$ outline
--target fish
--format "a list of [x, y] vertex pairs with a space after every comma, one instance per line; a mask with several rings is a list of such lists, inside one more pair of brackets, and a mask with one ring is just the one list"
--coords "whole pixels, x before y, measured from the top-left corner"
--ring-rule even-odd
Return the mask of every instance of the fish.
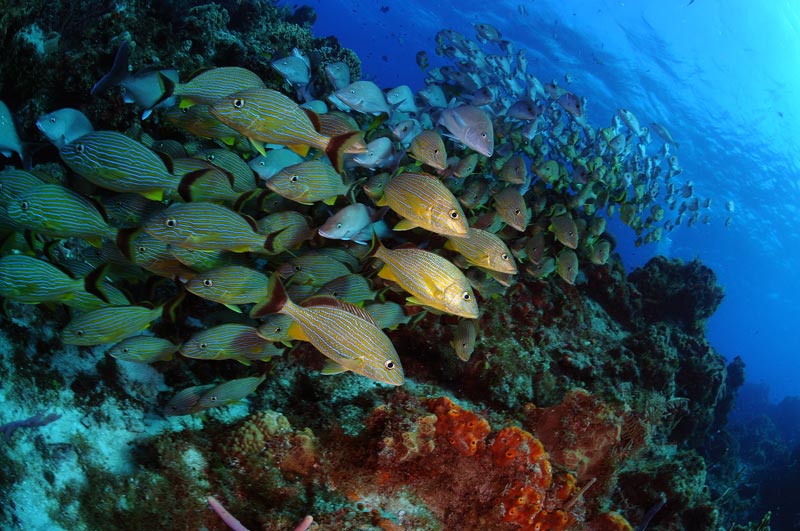
[[321, 286], [334, 279], [352, 272], [346, 264], [327, 254], [315, 251], [309, 251], [304, 254], [281, 263], [275, 270], [282, 278], [291, 278], [293, 284], [311, 284], [317, 286]]
[[386, 183], [391, 179], [391, 174], [387, 172], [380, 172], [382, 173], [377, 173], [368, 178], [367, 182], [363, 185], [363, 189], [366, 194], [373, 202], [378, 202], [383, 197]]
[[570, 249], [576, 249], [579, 242], [579, 232], [574, 220], [569, 215], [566, 214], [554, 217], [550, 221], [549, 230], [553, 232], [558, 241]]
[[474, 25], [477, 35], [477, 40], [480, 42], [499, 42], [502, 38], [501, 34], [499, 30], [493, 26], [487, 23], [476, 23]]
[[84, 113], [76, 109], [70, 108], [63, 108], [43, 115], [37, 119], [36, 126], [48, 140], [60, 150], [63, 146], [76, 140], [85, 135], [94, 131], [94, 127]]
[[617, 114], [625, 125], [627, 126], [629, 130], [637, 136], [642, 136], [641, 127], [637, 117], [630, 111], [624, 108], [620, 108], [617, 113]]
[[413, 138], [423, 131], [421, 124], [418, 120], [412, 118], [410, 119], [402, 120], [391, 127], [392, 134], [397, 141], [405, 147], [409, 147], [413, 139]]
[[453, 174], [455, 177], [463, 179], [469, 176], [474, 172], [478, 162], [478, 153], [470, 153], [460, 159], [453, 169]]
[[226, 323], [200, 331], [184, 342], [180, 349], [180, 354], [189, 358], [208, 360], [225, 360], [232, 359], [249, 366], [253, 360], [267, 361], [273, 357], [282, 355], [283, 350], [278, 348], [271, 342], [264, 339], [257, 334], [257, 327], [235, 323]]
[[305, 160], [290, 149], [283, 148], [270, 150], [264, 155], [259, 155], [248, 162], [249, 167], [255, 172], [259, 179], [266, 181], [286, 167], [301, 163]]
[[72, 142], [64, 145], [60, 150], [60, 155], [63, 162], [74, 171], [93, 183], [103, 188], [117, 192], [135, 192], [153, 200], [160, 201], [178, 187], [179, 178], [171, 174], [160, 157], [144, 145], [121, 133], [113, 131], [95, 131], [84, 135]]
[[239, 155], [228, 149], [213, 148], [200, 150], [192, 156], [203, 160], [227, 173], [232, 179], [231, 185], [234, 191], [242, 193], [250, 191], [256, 187], [256, 182], [254, 170]]
[[309, 58], [303, 54], [295, 47], [289, 56], [271, 62], [271, 66], [288, 82], [292, 85], [303, 87], [309, 84], [311, 76], [311, 66]]
[[447, 155], [445, 146], [440, 134], [435, 131], [425, 129], [413, 138], [409, 147], [409, 153], [413, 158], [438, 170], [444, 170], [447, 166]]
[[130, 41], [125, 39], [117, 50], [111, 70], [95, 83], [90, 92], [94, 96], [104, 93], [114, 86], [123, 86], [123, 99], [125, 103], [133, 103], [145, 109], [142, 115], [143, 120], [147, 118], [155, 108], [170, 106], [174, 105], [175, 101], [168, 92], [169, 88], [165, 82], [171, 87], [180, 82], [177, 70], [173, 68], [164, 68], [148, 67], [135, 72], [129, 72]]
[[579, 271], [578, 258], [575, 252], [571, 249], [565, 248], [560, 252], [556, 258], [556, 273], [565, 281], [570, 285], [574, 285], [576, 279]]
[[11, 112], [5, 103], [0, 100], [0, 153], [7, 158], [11, 158], [14, 153], [18, 155], [21, 161], [25, 161], [26, 157], [23, 144], [17, 132]]
[[551, 274], [556, 270], [556, 260], [551, 256], [544, 256], [537, 262], [530, 262], [526, 267], [526, 272], [536, 279], [542, 280]]
[[584, 116], [584, 106], [582, 98], [581, 98], [570, 92], [566, 92], [560, 96], [557, 101], [569, 114], [576, 118], [580, 118]]
[[219, 100], [239, 91], [265, 88], [265, 84], [258, 75], [245, 68], [236, 66], [213, 68], [203, 71], [185, 83], [175, 84], [162, 76], [162, 80], [166, 86], [166, 91], [169, 95], [181, 98], [181, 107], [199, 104], [212, 105]]
[[282, 196], [302, 204], [313, 204], [320, 201], [332, 206], [339, 196], [347, 193], [350, 186], [342, 181], [342, 177], [329, 162], [317, 159], [303, 162], [284, 168], [264, 183], [268, 188]]
[[413, 93], [411, 89], [408, 85], [400, 85], [386, 92], [385, 96], [388, 104], [396, 111], [402, 113], [416, 114], [419, 112], [415, 102]]
[[591, 262], [596, 265], [605, 265], [610, 257], [611, 245], [609, 241], [604, 239], [601, 239], [592, 246], [590, 257]]
[[544, 257], [547, 249], [544, 232], [540, 230], [534, 232], [528, 239], [525, 246], [525, 252], [528, 260], [535, 264], [539, 264]]
[[190, 387], [179, 392], [167, 403], [164, 409], [164, 415], [169, 416], [189, 415], [215, 407], [225, 406], [238, 401], [255, 391], [260, 384], [266, 379], [266, 374], [258, 377], [248, 377], [229, 381], [218, 384], [212, 384]]
[[89, 346], [116, 343], [126, 338], [137, 334], [144, 330], [155, 320], [162, 316], [163, 307], [151, 308], [132, 305], [124, 306], [108, 306], [75, 316], [61, 332], [61, 336], [63, 344]]
[[174, 353], [178, 351], [180, 346], [174, 344], [168, 340], [157, 337], [142, 335], [127, 338], [116, 344], [109, 349], [108, 354], [117, 359], [125, 361], [140, 363], [150, 363], [158, 361], [169, 361], [173, 359]]
[[517, 268], [513, 256], [504, 241], [493, 233], [475, 228], [470, 228], [467, 236], [463, 238], [448, 238], [444, 246], [447, 249], [453, 250], [459, 253], [471, 264], [502, 273], [517, 274]]
[[41, 184], [24, 192], [9, 202], [6, 209], [8, 214], [19, 226], [45, 235], [59, 238], [78, 237], [85, 239], [94, 245], [99, 246], [102, 238], [116, 239], [117, 230], [109, 225], [99, 210], [96, 203], [66, 187], [56, 184]]
[[103, 292], [101, 286], [106, 268], [100, 267], [82, 278], [77, 278], [63, 269], [47, 261], [23, 254], [10, 254], [0, 258], [0, 296], [26, 304], [37, 304], [45, 302], [59, 302], [67, 304], [72, 300], [80, 296], [82, 292], [93, 295], [105, 303], [109, 302], [107, 295]]
[[324, 71], [328, 79], [335, 90], [338, 90], [343, 88], [350, 84], [350, 71], [348, 65], [343, 62], [336, 62], [325, 65]]
[[178, 128], [190, 133], [195, 136], [205, 139], [217, 139], [230, 146], [234, 145], [237, 139], [242, 138], [240, 134], [235, 130], [222, 122], [211, 114], [208, 105], [194, 105], [189, 107], [171, 109], [165, 113], [164, 117], [167, 122]]
[[344, 207], [328, 218], [324, 224], [318, 228], [318, 233], [324, 238], [337, 240], [352, 241], [363, 244], [367, 243], [372, 237], [372, 233], [371, 228], [372, 224], [380, 218], [380, 214], [370, 207], [362, 203], [355, 203]]
[[257, 334], [262, 338], [268, 341], [275, 342], [279, 342], [287, 346], [291, 346], [292, 338], [288, 333], [289, 328], [293, 322], [292, 316], [281, 314], [269, 314], [261, 317], [262, 324], [257, 329]]
[[324, 295], [331, 296], [349, 303], [358, 305], [366, 301], [374, 300], [377, 295], [371, 288], [369, 281], [365, 279], [361, 274], [351, 273], [336, 278], [326, 283], [317, 291], [316, 295]]
[[478, 318], [478, 305], [469, 282], [460, 269], [448, 260], [432, 252], [415, 248], [387, 249], [378, 241], [372, 255], [382, 261], [383, 265], [378, 274], [382, 278], [393, 282], [412, 295], [407, 301], [447, 313], [467, 318]]
[[[164, 244], [168, 253], [183, 265], [198, 273], [230, 265], [235, 265], [236, 258], [232, 257], [230, 252], [218, 250], [211, 250], [191, 249], [168, 244]], [[190, 273], [176, 276], [188, 280], [195, 275]]]
[[677, 149], [679, 148], [679, 144], [675, 141], [669, 131], [662, 125], [656, 122], [651, 122], [649, 125], [652, 130], [667, 143], [673, 145]]
[[447, 100], [443, 90], [438, 84], [427, 84], [426, 87], [418, 91], [418, 95], [431, 107], [436, 108], [447, 108]]
[[525, 184], [528, 180], [528, 175], [527, 166], [524, 158], [520, 155], [514, 155], [507, 160], [500, 172], [500, 180], [513, 184]]
[[353, 162], [359, 166], [370, 169], [376, 169], [391, 166], [395, 160], [395, 154], [393, 144], [390, 138], [386, 137], [380, 137], [371, 141], [367, 144], [365, 153], [354, 155]]
[[412, 173], [406, 172], [393, 177], [385, 184], [383, 197], [377, 202], [377, 206], [387, 206], [404, 218], [395, 226], [393, 230], [408, 230], [417, 226], [444, 236], [463, 237], [468, 234], [468, 223], [459, 202], [446, 186], [434, 176], [423, 173]]
[[524, 232], [530, 221], [531, 215], [530, 209], [528, 208], [522, 195], [517, 188], [512, 186], [504, 189], [494, 195], [495, 210], [498, 216], [507, 224], [516, 230]]
[[296, 211], [288, 210], [267, 215], [256, 222], [258, 231], [266, 236], [264, 247], [271, 254], [278, 254], [288, 250], [296, 250], [306, 241], [312, 239], [316, 231], [310, 227], [308, 217]]
[[124, 229], [119, 231], [116, 243], [119, 250], [134, 264], [157, 275], [167, 278], [191, 278], [195, 273], [186, 267], [169, 252], [168, 245], [145, 232], [140, 228]]
[[411, 321], [412, 317], [406, 314], [402, 305], [387, 300], [386, 302], [368, 304], [364, 308], [373, 318], [376, 323], [380, 328], [385, 329], [393, 330], [402, 324], [407, 324]]
[[381, 383], [392, 385], [401, 385], [405, 379], [399, 357], [391, 341], [364, 310], [330, 297], [316, 297], [299, 306], [290, 300], [278, 276], [274, 274], [270, 279], [269, 296], [251, 309], [251, 318], [276, 313], [288, 315], [294, 320], [289, 329], [289, 335], [295, 339], [309, 342], [336, 365], [326, 367], [326, 372], [351, 371]]
[[123, 193], [100, 199], [100, 201], [107, 218], [112, 225], [119, 228], [127, 228], [140, 226], [144, 221], [159, 211], [164, 209], [164, 205], [160, 202], [150, 200], [141, 195], [133, 193]]
[[181, 158], [173, 161], [173, 173], [181, 177], [177, 190], [181, 198], [188, 202], [217, 202], [225, 204], [235, 204], [242, 194], [233, 189], [233, 179], [229, 173], [199, 158]]
[[198, 249], [210, 249], [227, 250], [235, 252], [247, 252], [264, 253], [265, 236], [258, 234], [255, 230], [255, 223], [247, 220], [236, 212], [224, 206], [206, 202], [192, 202], [190, 203], [176, 203], [151, 217], [144, 225], [144, 231], [163, 242], [179, 246]]
[[240, 311], [235, 305], [254, 303], [262, 300], [267, 292], [268, 278], [261, 273], [249, 267], [234, 265], [224, 266], [199, 273], [185, 283], [185, 288], [190, 292], [204, 299], [220, 303], [240, 313]]
[[209, 108], [211, 114], [250, 140], [253, 146], [260, 154], [266, 155], [262, 143], [285, 145], [303, 157], [308, 154], [309, 147], [315, 147], [325, 152], [337, 172], [342, 166], [342, 159], [345, 152], [353, 146], [363, 142], [363, 133], [355, 130], [333, 138], [318, 133], [308, 114], [292, 100], [279, 92], [264, 87], [236, 92], [216, 101]]
[[488, 114], [480, 108], [469, 105], [464, 105], [457, 107], [453, 107], [443, 110], [437, 123], [446, 128], [455, 139], [484, 156], [491, 157], [494, 151], [494, 135], [492, 121]]
[[450, 343], [459, 358], [463, 361], [468, 361], [474, 351], [477, 337], [477, 325], [478, 323], [476, 319], [460, 319], [457, 326], [453, 329], [453, 338]]
[[388, 103], [382, 90], [373, 82], [364, 80], [360, 80], [352, 83], [342, 88], [335, 91], [335, 96], [349, 107], [358, 112], [375, 115], [388, 114], [392, 113], [392, 106]]

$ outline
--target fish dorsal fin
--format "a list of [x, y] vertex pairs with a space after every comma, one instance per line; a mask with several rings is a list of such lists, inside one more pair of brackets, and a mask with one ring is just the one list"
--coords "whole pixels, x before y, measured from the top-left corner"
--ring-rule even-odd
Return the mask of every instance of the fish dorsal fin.
[[363, 319], [377, 326], [377, 325], [372, 316], [367, 311], [360, 307], [333, 297], [324, 295], [313, 296], [305, 300], [300, 305], [307, 308], [312, 307], [318, 307], [322, 306], [340, 309]]

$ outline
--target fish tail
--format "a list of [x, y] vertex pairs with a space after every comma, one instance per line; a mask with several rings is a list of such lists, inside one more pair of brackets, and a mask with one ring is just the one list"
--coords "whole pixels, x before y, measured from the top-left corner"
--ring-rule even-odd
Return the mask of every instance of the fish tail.
[[116, 238], [116, 244], [118, 248], [128, 260], [132, 260], [133, 253], [131, 251], [131, 245], [133, 241], [143, 230], [141, 227], [136, 227], [132, 228], [125, 228], [119, 229]]
[[363, 133], [360, 131], [353, 131], [331, 138], [325, 150], [326, 154], [332, 165], [337, 172], [341, 173], [343, 165], [343, 158], [346, 151], [356, 143], [363, 141]]
[[128, 68], [130, 52], [130, 42], [126, 39], [121, 44], [116, 54], [111, 70], [99, 80], [95, 83], [90, 92], [92, 96], [100, 94], [117, 85], [123, 80], [128, 73]]
[[266, 315], [280, 312], [289, 300], [288, 295], [277, 273], [273, 273], [268, 282], [268, 293], [266, 297], [254, 305], [250, 312], [250, 317], [256, 319]]
[[85, 291], [95, 296], [110, 305], [110, 301], [101, 287], [109, 268], [109, 264], [104, 264], [91, 271], [84, 279], [84, 287]]
[[178, 319], [177, 311], [181, 303], [185, 300], [187, 292], [179, 282], [175, 282], [179, 287], [177, 294], [163, 304], [162, 311], [162, 317], [167, 321], [171, 323], [176, 323]]
[[164, 103], [165, 101], [174, 96], [176, 84], [168, 77], [159, 71], [157, 74], [160, 85], [162, 89], [162, 92], [158, 100], [153, 104], [152, 108], [155, 108]]

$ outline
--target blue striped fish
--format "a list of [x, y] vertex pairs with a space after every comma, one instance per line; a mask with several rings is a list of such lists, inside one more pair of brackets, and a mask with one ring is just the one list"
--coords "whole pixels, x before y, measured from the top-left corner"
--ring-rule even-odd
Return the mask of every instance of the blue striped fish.
[[317, 291], [317, 295], [322, 295], [331, 296], [349, 303], [358, 305], [366, 301], [375, 299], [377, 292], [373, 291], [368, 281], [360, 274], [351, 273], [336, 278], [326, 283]]
[[200, 138], [220, 140], [227, 145], [233, 145], [241, 136], [238, 132], [222, 122], [211, 114], [208, 105], [195, 105], [185, 108], [175, 108], [168, 111], [165, 115], [166, 121], [175, 126]]
[[264, 83], [258, 75], [248, 69], [234, 66], [213, 68], [201, 73], [184, 83], [175, 84], [164, 78], [166, 93], [181, 98], [180, 108], [196, 104], [205, 104], [209, 105], [221, 98], [238, 91], [265, 87]]
[[9, 216], [7, 212], [7, 206], [10, 201], [19, 196], [30, 189], [46, 183], [33, 174], [23, 170], [7, 169], [0, 172], [0, 230], [18, 230], [18, 224], [15, 219]]
[[234, 190], [232, 176], [227, 172], [199, 158], [181, 158], [173, 161], [173, 170], [174, 174], [181, 177], [177, 190], [180, 196], [186, 201], [199, 202], [203, 201], [233, 204], [240, 197], [241, 193]]
[[98, 246], [101, 238], [115, 238], [118, 231], [109, 225], [99, 211], [95, 203], [70, 189], [56, 184], [42, 184], [28, 190], [8, 203], [7, 214], [16, 222], [17, 226], [57, 238], [80, 237]]
[[60, 151], [61, 158], [71, 169], [96, 185], [117, 192], [135, 192], [157, 201], [161, 200], [178, 186], [179, 179], [169, 172], [162, 159], [151, 150], [139, 142], [121, 133], [113, 131], [95, 131], [63, 146]]
[[466, 238], [449, 238], [444, 247], [459, 253], [471, 264], [503, 273], [516, 274], [517, 268], [513, 256], [504, 241], [493, 233], [471, 227]]
[[174, 354], [180, 347], [174, 344], [168, 340], [152, 336], [140, 335], [127, 338], [116, 344], [107, 353], [117, 359], [125, 361], [140, 363], [151, 363], [157, 361], [168, 361], [172, 359]]
[[235, 311], [240, 311], [234, 305], [253, 303], [262, 300], [267, 292], [268, 278], [256, 270], [242, 266], [223, 266], [197, 274], [185, 284], [186, 289], [192, 293], [205, 299], [220, 303], [227, 306]]
[[333, 206], [338, 196], [346, 194], [349, 189], [349, 185], [345, 184], [340, 174], [327, 162], [317, 159], [286, 167], [264, 183], [268, 188], [282, 196], [302, 204], [311, 204], [320, 201]]
[[229, 381], [218, 384], [211, 384], [191, 387], [178, 392], [165, 406], [164, 415], [169, 416], [186, 415], [195, 413], [215, 407], [224, 406], [240, 400], [253, 392], [267, 377], [263, 375], [258, 377], [248, 377]]
[[260, 154], [265, 155], [263, 143], [285, 145], [303, 157], [307, 155], [310, 146], [325, 151], [337, 172], [341, 169], [343, 153], [355, 146], [363, 147], [363, 136], [360, 131], [354, 131], [332, 138], [318, 132], [308, 114], [292, 100], [280, 92], [265, 88], [257, 88], [234, 93], [215, 102], [209, 109], [212, 115], [252, 141], [253, 146]]
[[195, 154], [194, 157], [202, 159], [228, 173], [232, 178], [232, 186], [235, 191], [240, 192], [246, 192], [251, 190], [256, 187], [256, 178], [253, 169], [237, 154], [227, 149], [205, 149]]
[[131, 305], [127, 306], [109, 306], [91, 311], [80, 315], [73, 318], [61, 332], [62, 341], [66, 344], [89, 346], [114, 343], [139, 333], [147, 328], [150, 323], [162, 315], [162, 306], [154, 309], [139, 306]]
[[373, 255], [384, 263], [378, 274], [381, 278], [395, 282], [413, 296], [407, 299], [411, 303], [426, 306], [450, 314], [473, 319], [478, 317], [478, 307], [470, 283], [458, 267], [448, 260], [432, 252], [414, 248], [390, 250], [378, 243]]
[[309, 342], [332, 361], [324, 371], [329, 374], [348, 370], [385, 384], [400, 385], [404, 382], [403, 372], [397, 352], [389, 339], [366, 311], [331, 297], [315, 297], [299, 306], [290, 300], [278, 276], [274, 275], [270, 278], [269, 297], [252, 308], [251, 316], [256, 318], [266, 314], [277, 313], [288, 315], [294, 320], [289, 329], [289, 335], [295, 339]]
[[233, 359], [245, 365], [250, 365], [252, 360], [266, 360], [282, 354], [283, 350], [258, 335], [256, 327], [235, 323], [227, 323], [203, 330], [194, 335], [182, 345], [180, 352], [183, 356], [196, 359], [211, 360], [224, 360]]
[[235, 252], [251, 252], [264, 253], [265, 237], [255, 232], [253, 225], [238, 213], [224, 206], [206, 202], [192, 202], [190, 203], [177, 203], [150, 218], [144, 226], [145, 231], [163, 242], [183, 247], [199, 249], [209, 249], [227, 250]]
[[289, 328], [294, 320], [290, 316], [282, 314], [270, 314], [265, 316], [261, 319], [262, 323], [258, 328], [257, 332], [260, 337], [268, 341], [275, 342], [279, 342], [287, 346], [291, 346], [292, 339], [288, 333]]
[[102, 281], [102, 270], [98, 270], [95, 274], [91, 273], [83, 278], [75, 278], [49, 262], [25, 255], [13, 254], [0, 258], [0, 295], [22, 303], [35, 304], [51, 301], [65, 302], [76, 297], [79, 292], [86, 292], [91, 293], [102, 299], [106, 299], [106, 295], [100, 291], [98, 284]]
[[193, 272], [185, 266], [170, 253], [168, 245], [140, 229], [125, 229], [120, 231], [116, 242], [118, 248], [130, 262], [154, 274], [167, 278], [189, 278], [193, 277]]
[[378, 326], [383, 329], [393, 330], [402, 324], [408, 324], [412, 317], [405, 314], [404, 307], [392, 301], [387, 301], [382, 303], [373, 303], [368, 305], [364, 308], [373, 318]]
[[284, 278], [291, 278], [293, 284], [309, 284], [320, 286], [336, 278], [352, 273], [348, 266], [329, 255], [314, 251], [310, 251], [298, 257], [285, 261], [275, 271]]
[[395, 226], [394, 230], [407, 230], [418, 227], [446, 236], [463, 237], [467, 235], [468, 223], [459, 202], [448, 188], [434, 176], [423, 173], [401, 173], [385, 183], [383, 197], [377, 202], [379, 206], [387, 205], [404, 219]]

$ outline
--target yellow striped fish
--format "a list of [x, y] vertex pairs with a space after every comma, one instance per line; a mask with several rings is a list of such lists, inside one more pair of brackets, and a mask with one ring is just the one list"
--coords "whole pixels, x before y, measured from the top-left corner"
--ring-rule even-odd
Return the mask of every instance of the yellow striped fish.
[[459, 358], [463, 361], [468, 361], [474, 351], [477, 337], [477, 329], [478, 321], [474, 319], [461, 319], [453, 331], [453, 338], [450, 343]]
[[140, 335], [127, 338], [116, 344], [107, 353], [117, 359], [125, 361], [140, 363], [150, 363], [158, 361], [168, 361], [172, 359], [174, 354], [180, 347], [165, 339], [151, 336]]
[[363, 134], [359, 131], [354, 131], [332, 138], [318, 132], [308, 114], [292, 100], [280, 92], [264, 88], [236, 92], [215, 102], [209, 109], [214, 116], [250, 140], [257, 151], [264, 155], [263, 143], [269, 143], [285, 145], [303, 157], [307, 155], [310, 146], [325, 151], [337, 172], [342, 166], [343, 153], [351, 148], [363, 146]]
[[162, 315], [162, 306], [154, 309], [139, 306], [128, 305], [130, 306], [108, 306], [91, 311], [73, 318], [61, 332], [62, 341], [66, 344], [89, 346], [114, 343], [139, 333], [147, 328], [150, 323]]
[[85, 239], [94, 245], [99, 246], [101, 238], [115, 239], [117, 231], [109, 225], [99, 211], [95, 203], [70, 189], [56, 184], [42, 184], [28, 190], [8, 203], [7, 214], [16, 221], [17, 226], [57, 238], [78, 237]]
[[317, 291], [317, 295], [324, 295], [331, 296], [349, 303], [358, 305], [366, 301], [375, 299], [377, 292], [372, 291], [369, 281], [359, 274], [351, 273], [336, 278], [326, 283]]
[[202, 298], [223, 304], [234, 310], [240, 311], [233, 305], [253, 303], [262, 300], [267, 292], [268, 278], [256, 270], [242, 266], [225, 266], [199, 273], [189, 280], [185, 285], [188, 291]]
[[97, 131], [87, 134], [61, 148], [60, 153], [62, 160], [74, 171], [98, 186], [117, 192], [134, 192], [139, 193], [150, 199], [160, 201], [177, 187], [179, 178], [171, 174], [160, 157], [144, 145], [121, 133], [112, 131]]
[[349, 186], [343, 182], [341, 175], [327, 162], [317, 159], [286, 167], [264, 183], [268, 188], [282, 196], [302, 204], [311, 204], [320, 201], [333, 206], [338, 196], [348, 193]]
[[236, 323], [227, 323], [203, 330], [194, 335], [181, 346], [180, 352], [183, 356], [196, 359], [211, 360], [225, 360], [232, 359], [249, 366], [252, 360], [266, 360], [282, 354], [283, 350], [278, 348], [272, 343], [259, 336], [255, 327]]
[[334, 279], [352, 273], [348, 266], [327, 254], [311, 251], [300, 256], [286, 261], [276, 268], [276, 272], [284, 278], [292, 278], [292, 284], [309, 284], [320, 286]]
[[51, 263], [30, 256], [18, 254], [12, 254], [0, 258], [0, 296], [26, 304], [36, 304], [50, 301], [65, 302], [76, 297], [81, 292], [87, 292], [107, 301], [106, 295], [100, 290], [99, 284], [103, 279], [103, 269], [99, 269], [83, 278], [75, 278]]
[[411, 303], [423, 305], [450, 314], [473, 319], [478, 317], [478, 305], [469, 282], [459, 268], [446, 259], [429, 251], [413, 248], [390, 250], [378, 243], [374, 253], [384, 264], [378, 275], [382, 278], [395, 282], [413, 296], [407, 299]]
[[233, 204], [242, 194], [234, 190], [232, 176], [225, 171], [199, 158], [183, 158], [173, 161], [173, 170], [175, 174], [181, 177], [177, 190], [180, 196], [186, 201], [199, 202], [203, 201]]
[[197, 75], [185, 83], [175, 84], [165, 76], [161, 76], [165, 84], [165, 90], [168, 95], [181, 97], [181, 107], [197, 104], [211, 104], [219, 99], [235, 92], [247, 89], [265, 87], [264, 83], [259, 76], [246, 68], [235, 67], [220, 67], [207, 70]]
[[175, 108], [168, 111], [165, 115], [166, 121], [178, 128], [200, 138], [220, 140], [225, 144], [231, 146], [235, 143], [237, 138], [242, 138], [238, 132], [222, 122], [211, 114], [208, 105], [195, 105], [187, 108]]
[[253, 225], [238, 213], [224, 206], [205, 202], [175, 203], [165, 210], [150, 218], [144, 226], [144, 231], [165, 243], [189, 248], [227, 250], [235, 252], [249, 252], [264, 253], [265, 237], [255, 232]]
[[465, 237], [468, 231], [468, 224], [458, 201], [446, 186], [434, 176], [423, 173], [402, 173], [390, 179], [385, 185], [383, 197], [376, 203], [380, 206], [386, 205], [405, 219], [399, 222], [394, 230], [409, 230], [417, 226], [444, 236]]
[[165, 406], [164, 415], [169, 416], [186, 415], [195, 413], [215, 407], [224, 406], [240, 400], [253, 392], [267, 377], [263, 375], [258, 377], [248, 377], [229, 381], [221, 383], [190, 387], [179, 392]]
[[467, 237], [463, 238], [449, 238], [443, 247], [459, 253], [471, 264], [503, 273], [516, 274], [517, 270], [516, 264], [510, 251], [502, 239], [490, 232], [470, 227]]
[[325, 372], [351, 371], [379, 382], [394, 385], [401, 385], [404, 380], [403, 370], [395, 348], [387, 336], [375, 323], [369, 314], [357, 307], [329, 297], [316, 297], [300, 306], [290, 300], [278, 276], [274, 274], [270, 280], [269, 297], [255, 306], [251, 312], [252, 318], [273, 313], [289, 315], [294, 321], [289, 329], [289, 335], [295, 339], [309, 342], [332, 361], [337, 367], [327, 367]]
[[195, 154], [194, 157], [199, 158], [221, 169], [229, 174], [232, 178], [232, 186], [235, 191], [240, 192], [246, 192], [256, 188], [256, 177], [254, 172], [247, 163], [237, 154], [227, 149], [218, 149], [205, 149]]
[[404, 307], [394, 302], [388, 301], [381, 303], [375, 303], [367, 305], [364, 309], [371, 315], [380, 328], [385, 329], [393, 330], [402, 324], [406, 324], [411, 320], [411, 316], [405, 314]]
[[193, 272], [177, 260], [169, 251], [167, 244], [144, 232], [140, 229], [125, 229], [120, 231], [116, 241], [117, 246], [124, 256], [134, 264], [154, 274], [167, 278], [189, 278], [193, 277]]
[[531, 215], [530, 209], [528, 208], [522, 195], [516, 187], [509, 187], [499, 192], [494, 196], [495, 210], [499, 217], [507, 224], [518, 231], [523, 232], [530, 221]]
[[438, 132], [431, 130], [424, 130], [415, 136], [410, 145], [408, 151], [413, 158], [438, 170], [444, 170], [447, 166], [447, 155], [445, 146], [441, 136]]
[[298, 212], [290, 210], [270, 214], [257, 221], [257, 227], [259, 232], [266, 235], [265, 248], [272, 254], [278, 254], [288, 250], [294, 250], [298, 248], [306, 241], [314, 237], [315, 230], [310, 227], [308, 217]]

